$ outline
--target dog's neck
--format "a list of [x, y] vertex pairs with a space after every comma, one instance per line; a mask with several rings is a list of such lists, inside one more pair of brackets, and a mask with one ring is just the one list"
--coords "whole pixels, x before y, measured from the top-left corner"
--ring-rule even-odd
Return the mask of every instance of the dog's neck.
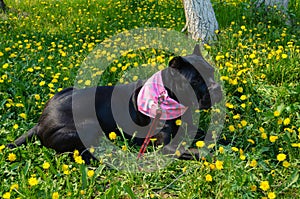
[[149, 78], [145, 83], [139, 92], [137, 98], [137, 102], [138, 110], [142, 113], [150, 117], [154, 118], [156, 114], [157, 109], [161, 109], [162, 113], [161, 120], [168, 120], [177, 118], [183, 115], [187, 108], [171, 97], [174, 95], [170, 90], [171, 89], [166, 89], [163, 83], [162, 76], [162, 71], [159, 71]]

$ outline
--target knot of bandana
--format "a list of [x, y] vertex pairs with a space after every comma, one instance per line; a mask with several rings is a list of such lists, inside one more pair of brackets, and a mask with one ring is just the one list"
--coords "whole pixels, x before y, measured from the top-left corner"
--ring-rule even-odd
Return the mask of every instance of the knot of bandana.
[[144, 114], [152, 118], [155, 118], [157, 109], [161, 109], [162, 113], [161, 117], [159, 118], [162, 120], [169, 120], [177, 118], [183, 115], [187, 109], [188, 108], [179, 103], [175, 100], [168, 96], [168, 93], [163, 84], [162, 78], [161, 75], [161, 71], [159, 71], [153, 75], [149, 78], [141, 89], [139, 93], [137, 98], [137, 102], [138, 110]]

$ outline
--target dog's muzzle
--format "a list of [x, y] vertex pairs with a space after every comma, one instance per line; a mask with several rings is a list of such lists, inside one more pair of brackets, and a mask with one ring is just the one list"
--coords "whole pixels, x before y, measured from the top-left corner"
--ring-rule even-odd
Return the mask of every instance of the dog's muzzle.
[[210, 93], [211, 105], [213, 105], [221, 101], [223, 97], [223, 93], [220, 85], [219, 84], [214, 82], [215, 83], [213, 83], [208, 87], [209, 95]]
[[206, 93], [205, 94], [202, 99], [201, 98], [199, 102], [200, 106], [200, 109], [207, 109], [214, 105], [215, 104], [221, 101], [223, 97], [223, 93], [221, 87], [218, 83], [212, 82], [207, 89]]

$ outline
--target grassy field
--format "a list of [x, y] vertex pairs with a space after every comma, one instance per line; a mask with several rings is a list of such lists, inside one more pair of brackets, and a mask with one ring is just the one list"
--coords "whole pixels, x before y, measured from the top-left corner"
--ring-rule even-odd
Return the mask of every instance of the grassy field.
[[[152, 172], [139, 172], [135, 173], [111, 169], [103, 164], [95, 162], [91, 165], [82, 164], [75, 154], [75, 160], [67, 154], [57, 155], [53, 150], [42, 147], [38, 140], [27, 145], [12, 150], [5, 148], [5, 144], [10, 142], [34, 126], [47, 100], [55, 93], [74, 84], [78, 70], [85, 57], [103, 40], [126, 30], [144, 27], [159, 27], [180, 31], [186, 24], [182, 5], [180, 0], [118, 1], [75, 0], [55, 1], [28, 0], [20, 1], [6, 0], [7, 5], [12, 8], [7, 14], [0, 13], [0, 185], [0, 197], [7, 198], [189, 198], [300, 198], [300, 182], [299, 178], [300, 162], [300, 105], [299, 101], [300, 85], [300, 5], [298, 0], [290, 0], [289, 13], [289, 24], [286, 23], [287, 17], [275, 8], [270, 8], [266, 11], [257, 9], [247, 0], [212, 1], [219, 24], [218, 41], [204, 47], [219, 73], [226, 92], [226, 116], [222, 137], [233, 141], [231, 145], [223, 146], [215, 145], [213, 158], [204, 158], [200, 161], [188, 161], [176, 160], [166, 167]], [[115, 84], [122, 76], [118, 75], [135, 65], [140, 66], [147, 63], [158, 69], [166, 64], [172, 55], [163, 50], [145, 48], [128, 54], [120, 58], [111, 56], [115, 60], [101, 85]], [[90, 86], [90, 81], [79, 82], [86, 86]], [[179, 56], [185, 52], [178, 52]]]

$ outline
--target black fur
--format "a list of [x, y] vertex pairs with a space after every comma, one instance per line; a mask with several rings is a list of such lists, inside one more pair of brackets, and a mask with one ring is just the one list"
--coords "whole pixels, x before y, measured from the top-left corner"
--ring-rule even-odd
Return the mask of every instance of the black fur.
[[[51, 99], [47, 102], [37, 125], [28, 132], [19, 138], [12, 144], [7, 145], [11, 148], [23, 144], [33, 136], [36, 135], [44, 146], [51, 148], [59, 152], [71, 152], [76, 149], [81, 152], [85, 151], [86, 147], [83, 143], [89, 143], [89, 145], [97, 146], [97, 139], [102, 128], [107, 137], [110, 132], [115, 132], [120, 136], [121, 134], [117, 126], [123, 129], [125, 137], [131, 140], [134, 145], [141, 145], [147, 132], [142, 132], [139, 137], [132, 137], [133, 132], [128, 131], [139, 131], [139, 129], [131, 129], [131, 123], [132, 121], [141, 128], [151, 123], [151, 119], [137, 110], [137, 96], [144, 82], [140, 80], [137, 82], [126, 85], [110, 86], [99, 86], [95, 88], [80, 89], [68, 88], [58, 93]], [[162, 71], [162, 78], [164, 83], [168, 85], [167, 89], [170, 97], [177, 100], [175, 93], [182, 93], [185, 97], [179, 102], [187, 106], [197, 106], [201, 108], [208, 108], [214, 103], [221, 100], [221, 88], [214, 80], [214, 69], [202, 58], [201, 54], [195, 55], [194, 53], [191, 57], [176, 57], [171, 60], [168, 68]], [[180, 127], [175, 124], [176, 119], [166, 121], [160, 131], [153, 137], [157, 137], [157, 144], [168, 144], [178, 131]], [[189, 126], [189, 131], [197, 131], [196, 138], [203, 138], [204, 134], [201, 130], [196, 128], [191, 121], [191, 113], [187, 111], [187, 122]], [[189, 82], [197, 96], [197, 101], [191, 101], [191, 94], [186, 83], [183, 83], [179, 73]], [[183, 153], [181, 158], [188, 159], [192, 159], [196, 154]], [[87, 161], [93, 156], [87, 152], [82, 154], [84, 159]], [[116, 115], [112, 114], [114, 108], [121, 111]], [[209, 90], [215, 95], [213, 100], [209, 93]], [[176, 148], [169, 148], [170, 152], [175, 152]], [[205, 75], [205, 82], [202, 75]], [[210, 85], [205, 85], [207, 81]], [[95, 106], [90, 105], [95, 102]]]

